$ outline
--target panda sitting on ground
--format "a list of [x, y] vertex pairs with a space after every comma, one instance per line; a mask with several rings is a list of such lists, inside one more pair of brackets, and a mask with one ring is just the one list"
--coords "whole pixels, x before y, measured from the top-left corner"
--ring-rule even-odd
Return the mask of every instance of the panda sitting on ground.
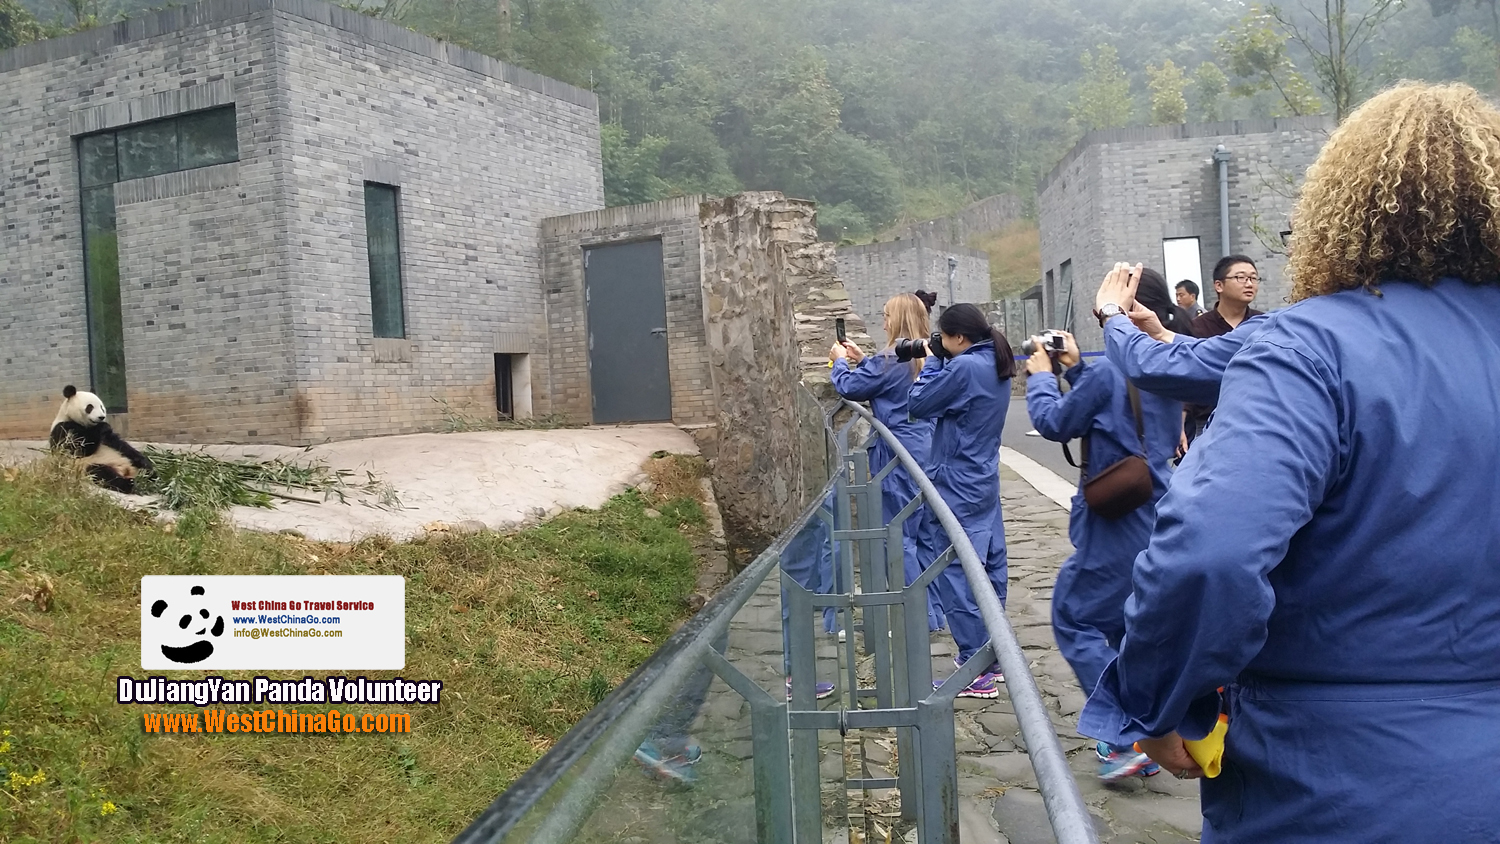
[[151, 472], [153, 468], [151, 461], [118, 436], [106, 421], [106, 409], [99, 397], [91, 392], [77, 390], [73, 385], [67, 385], [63, 392], [64, 400], [53, 423], [49, 440], [52, 449], [59, 450], [84, 462], [91, 478], [109, 489], [126, 494], [134, 494], [134, 480], [137, 475]]

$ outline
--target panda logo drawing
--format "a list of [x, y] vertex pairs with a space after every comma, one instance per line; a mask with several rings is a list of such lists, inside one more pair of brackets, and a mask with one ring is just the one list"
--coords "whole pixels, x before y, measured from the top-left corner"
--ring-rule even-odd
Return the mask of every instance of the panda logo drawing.
[[[188, 644], [182, 645], [161, 644], [161, 651], [166, 658], [179, 664], [195, 664], [207, 659], [215, 652], [213, 642], [208, 638], [198, 638]], [[204, 607], [190, 607], [189, 611], [175, 620], [176, 628], [183, 631], [201, 624], [201, 628], [188, 635], [195, 637], [211, 636], [216, 639], [224, 633], [225, 625], [222, 615], [216, 616], [212, 626], [208, 626], [210, 612]], [[162, 619], [169, 607], [167, 600], [158, 599], [151, 605], [152, 618]], [[205, 597], [205, 589], [201, 586], [193, 586], [190, 590], [191, 597]], [[196, 613], [191, 611], [196, 608]]]

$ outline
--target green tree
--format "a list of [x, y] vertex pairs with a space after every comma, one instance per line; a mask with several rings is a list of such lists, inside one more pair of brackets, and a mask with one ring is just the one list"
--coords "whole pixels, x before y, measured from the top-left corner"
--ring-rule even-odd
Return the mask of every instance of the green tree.
[[1316, 114], [1323, 107], [1312, 86], [1292, 62], [1287, 49], [1288, 35], [1280, 30], [1276, 20], [1271, 14], [1256, 7], [1252, 8], [1219, 42], [1220, 49], [1226, 59], [1229, 72], [1239, 79], [1231, 88], [1231, 94], [1242, 97], [1251, 97], [1264, 90], [1273, 90], [1292, 115]]
[[1267, 6], [1266, 12], [1280, 30], [1308, 53], [1321, 93], [1332, 102], [1336, 119], [1341, 120], [1350, 113], [1365, 93], [1370, 74], [1361, 64], [1359, 56], [1383, 25], [1403, 9], [1405, 0], [1365, 0], [1361, 12], [1351, 8], [1350, 0], [1324, 0], [1322, 13], [1304, 7], [1301, 15], [1277, 5]]
[[1119, 62], [1117, 52], [1113, 46], [1102, 44], [1097, 46], [1096, 52], [1085, 51], [1080, 58], [1084, 74], [1078, 84], [1077, 93], [1070, 109], [1072, 119], [1082, 131], [1120, 127], [1128, 124], [1131, 108], [1129, 80]]
[[38, 40], [44, 37], [44, 29], [34, 15], [16, 0], [0, 0], [0, 50], [8, 49]]
[[627, 205], [654, 201], [671, 195], [671, 186], [658, 175], [661, 154], [668, 144], [666, 139], [653, 136], [648, 136], [633, 144], [625, 129], [616, 124], [604, 124], [600, 131], [605, 197], [607, 206]]
[[1195, 72], [1193, 85], [1195, 89], [1199, 119], [1205, 122], [1216, 122], [1223, 119], [1222, 100], [1228, 89], [1228, 79], [1220, 68], [1211, 62], [1202, 62]]
[[1450, 45], [1450, 49], [1461, 68], [1461, 79], [1483, 92], [1492, 92], [1496, 89], [1497, 75], [1496, 44], [1490, 36], [1471, 27], [1460, 27], [1455, 32]]
[[1148, 86], [1151, 92], [1152, 124], [1157, 125], [1174, 125], [1186, 122], [1187, 104], [1184, 94], [1186, 80], [1182, 70], [1168, 58], [1158, 67], [1147, 65]]
[[[1489, 78], [1481, 84], [1484, 74], [1476, 73], [1476, 49], [1481, 45], [1475, 37], [1481, 34], [1468, 27], [1462, 27], [1454, 34], [1452, 46], [1459, 52], [1466, 80], [1481, 90], [1494, 91], [1500, 78], [1500, 0], [1473, 0], [1472, 5], [1486, 12], [1490, 27], [1488, 38], [1490, 45]], [[1430, 0], [1430, 8], [1434, 18], [1454, 13], [1463, 4], [1463, 0]]]

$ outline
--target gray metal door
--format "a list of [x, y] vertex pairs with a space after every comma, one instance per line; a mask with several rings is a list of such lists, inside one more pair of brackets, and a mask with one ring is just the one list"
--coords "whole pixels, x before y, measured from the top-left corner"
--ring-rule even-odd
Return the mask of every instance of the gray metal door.
[[665, 299], [661, 241], [655, 240], [585, 249], [585, 292], [588, 314], [590, 373], [594, 423], [670, 421], [672, 415], [668, 361]]

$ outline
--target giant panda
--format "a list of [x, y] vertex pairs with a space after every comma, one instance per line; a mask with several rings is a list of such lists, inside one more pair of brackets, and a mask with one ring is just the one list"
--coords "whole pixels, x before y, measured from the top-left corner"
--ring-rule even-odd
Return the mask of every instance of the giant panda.
[[91, 478], [109, 489], [126, 494], [134, 494], [134, 479], [138, 474], [151, 472], [153, 468], [151, 461], [118, 436], [106, 421], [106, 409], [99, 397], [91, 392], [77, 390], [72, 384], [63, 389], [63, 402], [52, 425], [49, 441], [52, 448], [83, 461]]

